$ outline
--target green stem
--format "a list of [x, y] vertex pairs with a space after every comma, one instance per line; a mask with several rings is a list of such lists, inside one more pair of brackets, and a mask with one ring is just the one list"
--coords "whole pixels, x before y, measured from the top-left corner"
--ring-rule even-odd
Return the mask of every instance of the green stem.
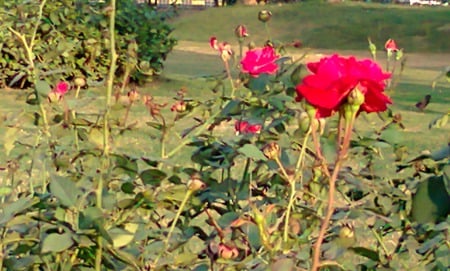
[[372, 233], [375, 237], [382, 248], [385, 254], [385, 255], [389, 256], [389, 252], [386, 246], [385, 246], [383, 241], [380, 236], [376, 231], [376, 230], [371, 227], [370, 229]]
[[36, 99], [41, 115], [43, 121], [44, 129], [45, 134], [49, 135], [49, 127], [45, 110], [42, 103], [40, 95], [36, 89], [38, 78], [38, 73], [34, 64], [34, 58], [33, 49], [35, 41], [36, 35], [41, 19], [42, 19], [43, 9], [46, 3], [46, 0], [43, 0], [39, 7], [39, 11], [35, 26], [29, 43], [27, 41], [25, 36], [8, 26], [8, 30], [14, 34], [22, 43], [26, 52], [27, 56], [26, 62], [28, 62], [31, 73], [31, 80], [34, 84], [35, 87], [34, 92]]
[[115, 24], [116, 4], [116, 0], [111, 0], [111, 6], [109, 27], [110, 41], [110, 48], [111, 62], [107, 82], [106, 96], [105, 105], [105, 110], [103, 118], [104, 119], [103, 134], [103, 154], [108, 156], [110, 151], [109, 142], [109, 117], [111, 105], [111, 101], [113, 89], [114, 78], [116, 67], [118, 57], [116, 52], [115, 37]]
[[307, 145], [306, 145], [312, 130], [310, 128], [305, 135], [302, 147], [301, 152], [297, 161], [295, 169], [295, 179], [298, 179], [301, 175], [300, 176], [302, 166], [306, 152]]
[[166, 251], [167, 250], [169, 245], [170, 239], [178, 221], [186, 205], [191, 196], [194, 192], [194, 190], [189, 189], [181, 203], [179, 208], [172, 223], [167, 236], [165, 240], [164, 241], [164, 250], [159, 253], [153, 264], [153, 267], [156, 268], [158, 262], [161, 257]]
[[268, 37], [268, 41], [271, 41], [271, 37], [270, 30], [268, 24], [268, 22], [264, 22], [265, 31], [266, 31]]
[[288, 239], [289, 222], [292, 208], [295, 200], [296, 190], [296, 182], [297, 178], [303, 179], [302, 178], [303, 174], [301, 174], [301, 169], [304, 162], [306, 151], [307, 146], [306, 148], [307, 141], [311, 132], [310, 128], [304, 138], [301, 152], [300, 153], [299, 158], [296, 165], [294, 179], [291, 179], [290, 184], [291, 192], [287, 208], [285, 219], [283, 238], [283, 242], [287, 243]]
[[230, 97], [233, 98], [234, 98], [234, 94], [236, 89], [232, 78], [230, 69], [228, 61], [224, 61], [224, 63], [228, 79], [229, 79], [231, 87], [231, 93]]
[[81, 87], [81, 86], [77, 86], [76, 92], [75, 95], [76, 100], [79, 96], [79, 94]]

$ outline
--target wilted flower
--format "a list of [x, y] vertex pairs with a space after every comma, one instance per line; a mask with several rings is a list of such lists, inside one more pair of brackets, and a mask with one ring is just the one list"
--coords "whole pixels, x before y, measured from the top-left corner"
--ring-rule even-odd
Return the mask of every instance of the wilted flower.
[[[379, 65], [371, 60], [358, 60], [353, 57], [346, 58], [336, 55], [332, 56], [323, 58], [318, 62], [308, 63], [307, 67], [313, 74], [306, 76], [296, 88], [297, 94], [297, 101], [304, 99], [317, 109], [315, 118], [320, 118], [327, 117], [338, 111], [342, 104], [348, 103], [350, 94], [356, 87], [364, 95], [364, 99], [358, 95], [358, 102], [363, 101], [358, 112], [379, 112], [387, 109], [387, 105], [393, 102], [384, 92], [386, 85], [385, 80], [392, 76], [388, 73], [383, 73]], [[354, 99], [353, 95], [350, 99]], [[355, 95], [359, 93], [352, 93]]]
[[271, 19], [272, 15], [273, 14], [269, 11], [267, 10], [263, 10], [258, 13], [258, 19], [262, 22], [267, 22]]
[[247, 30], [245, 26], [241, 24], [242, 25], [238, 25], [235, 29], [235, 34], [237, 38], [243, 38], [248, 36], [248, 34]]
[[225, 259], [232, 259], [236, 258], [239, 254], [239, 253], [238, 249], [234, 246], [232, 246], [222, 243], [221, 242], [218, 246], [218, 253], [220, 258]]
[[132, 90], [128, 92], [127, 95], [130, 102], [132, 103], [139, 99], [139, 94], [137, 90]]
[[211, 48], [215, 49], [215, 50], [219, 51], [219, 54], [223, 60], [224, 61], [228, 61], [231, 57], [233, 54], [233, 52], [230, 45], [226, 42], [218, 42], [216, 37], [211, 37], [210, 40], [210, 44]]
[[276, 61], [279, 57], [276, 53], [274, 48], [266, 46], [262, 48], [257, 48], [247, 51], [241, 61], [242, 68], [242, 72], [247, 73], [256, 78], [261, 73], [273, 74], [277, 72], [278, 68]]
[[183, 101], [177, 101], [176, 103], [171, 106], [170, 110], [173, 112], [181, 113], [185, 111], [186, 111], [186, 103]]
[[263, 148], [263, 152], [265, 156], [269, 159], [276, 160], [280, 155], [280, 147], [277, 142], [273, 142], [266, 144]]
[[255, 134], [260, 133], [262, 126], [261, 124], [251, 124], [247, 121], [243, 121], [237, 120], [235, 123], [235, 128], [236, 134]]

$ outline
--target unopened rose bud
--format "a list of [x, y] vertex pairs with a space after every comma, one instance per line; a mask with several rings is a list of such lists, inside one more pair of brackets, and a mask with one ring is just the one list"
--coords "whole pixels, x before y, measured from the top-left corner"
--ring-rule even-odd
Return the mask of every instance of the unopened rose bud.
[[280, 147], [276, 142], [273, 142], [266, 144], [263, 149], [263, 152], [265, 156], [269, 159], [275, 160], [276, 158], [277, 160], [280, 155]]
[[256, 48], [256, 44], [253, 42], [249, 42], [247, 46], [248, 48], [248, 50], [252, 50]]
[[315, 119], [316, 117], [317, 109], [316, 107], [312, 105], [307, 102], [306, 101], [303, 105], [303, 107], [311, 119]]
[[262, 22], [266, 23], [267, 22], [271, 19], [272, 15], [273, 14], [269, 11], [267, 10], [263, 10], [258, 13], [258, 19]]
[[246, 27], [243, 25], [238, 25], [235, 30], [235, 33], [236, 37], [240, 39], [243, 38], [247, 37], [248, 35]]
[[206, 184], [198, 178], [197, 177], [193, 177], [189, 180], [188, 185], [188, 189], [191, 191], [195, 192], [201, 190], [203, 190], [206, 186]]
[[307, 112], [303, 112], [300, 114], [299, 121], [300, 128], [303, 133], [307, 133], [310, 129], [311, 125], [311, 121], [310, 117]]
[[343, 247], [351, 247], [355, 242], [356, 240], [354, 228], [352, 225], [345, 224], [347, 225], [342, 226], [342, 227], [339, 232], [339, 237], [338, 244]]
[[77, 77], [76, 79], [75, 77], [74, 83], [76, 87], [84, 87], [86, 85], [86, 81], [85, 79], [81, 77]]
[[227, 259], [232, 259], [236, 258], [239, 254], [239, 252], [237, 248], [233, 246], [227, 245], [223, 243], [220, 243], [218, 247], [218, 253], [220, 258]]
[[357, 86], [351, 91], [347, 98], [347, 100], [348, 104], [356, 106], [359, 106], [363, 104], [365, 100], [365, 97], [361, 90], [360, 91], [359, 86]]

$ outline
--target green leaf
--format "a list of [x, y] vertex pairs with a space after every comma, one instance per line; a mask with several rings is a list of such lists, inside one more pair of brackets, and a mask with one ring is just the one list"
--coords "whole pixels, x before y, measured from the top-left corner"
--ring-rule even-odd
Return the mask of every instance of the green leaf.
[[72, 246], [73, 244], [72, 234], [68, 233], [59, 234], [57, 233], [54, 233], [47, 235], [44, 239], [42, 244], [41, 253], [54, 252], [61, 252], [66, 250]]
[[53, 176], [50, 183], [50, 190], [53, 195], [58, 199], [63, 206], [68, 207], [73, 207], [76, 205], [77, 199], [81, 192], [72, 180], [59, 176]]
[[239, 214], [235, 212], [230, 212], [223, 214], [217, 221], [218, 225], [222, 228], [226, 228], [234, 221], [239, 218]]
[[274, 95], [269, 97], [268, 102], [278, 110], [283, 110], [286, 108], [285, 103], [288, 102], [293, 101], [293, 98], [283, 94], [278, 94], [280, 95]]
[[447, 191], [446, 186], [444, 181], [445, 175], [439, 176], [432, 176], [427, 179], [419, 184], [416, 192], [413, 197], [411, 214], [413, 219], [419, 223], [424, 223], [435, 222], [442, 218], [446, 217], [450, 212], [450, 196]]
[[241, 101], [237, 100], [230, 100], [222, 110], [221, 112], [221, 116], [226, 117], [231, 116], [240, 115], [242, 111], [241, 108]]
[[37, 93], [44, 97], [47, 97], [51, 90], [51, 88], [49, 84], [44, 80], [40, 80], [36, 82], [36, 86], [35, 86]]
[[113, 247], [118, 248], [123, 247], [129, 244], [134, 238], [134, 234], [126, 230], [119, 228], [113, 228], [107, 231], [109, 235], [113, 241]]
[[124, 155], [113, 155], [115, 158], [116, 169], [120, 169], [131, 178], [135, 178], [137, 174], [138, 170], [138, 165], [136, 159], [131, 158]]
[[391, 125], [386, 128], [386, 129], [382, 131], [380, 138], [385, 141], [393, 145], [396, 144], [400, 144], [402, 141], [402, 134], [397, 127], [398, 126], [392, 125]]
[[270, 80], [268, 79], [270, 78], [268, 74], [261, 74], [257, 77], [250, 77], [248, 84], [248, 88], [253, 91], [257, 93], [261, 93], [266, 91], [267, 90], [267, 86]]
[[39, 202], [39, 198], [27, 198], [23, 197], [18, 199], [11, 203], [5, 203], [1, 205], [0, 206], [0, 225], [6, 223], [15, 216], [20, 213], [26, 210], [33, 205]]
[[357, 254], [361, 256], [365, 257], [372, 260], [376, 262], [379, 262], [380, 260], [378, 253], [376, 251], [363, 247], [351, 247], [353, 248], [348, 248]]
[[164, 172], [160, 170], [156, 169], [148, 169], [143, 171], [139, 174], [139, 175], [142, 180], [145, 184], [156, 185], [158, 185], [161, 181], [167, 177], [167, 174]]
[[251, 144], [245, 144], [244, 146], [238, 149], [238, 152], [242, 154], [248, 158], [254, 159], [255, 160], [259, 160], [266, 161], [267, 159], [261, 150], [255, 146]]

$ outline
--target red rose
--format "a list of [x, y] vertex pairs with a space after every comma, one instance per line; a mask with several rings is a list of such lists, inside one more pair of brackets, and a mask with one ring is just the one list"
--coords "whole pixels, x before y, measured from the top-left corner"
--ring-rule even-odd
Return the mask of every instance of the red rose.
[[305, 77], [302, 82], [296, 88], [298, 96], [297, 101], [303, 98], [317, 109], [316, 116], [318, 118], [327, 117], [338, 111], [341, 105], [347, 102], [348, 96], [356, 86], [364, 96], [364, 101], [361, 105], [359, 111], [370, 112], [377, 112], [387, 110], [387, 104], [392, 103], [391, 99], [383, 92], [386, 86], [385, 80], [392, 76], [388, 73], [383, 73], [378, 64], [370, 60], [358, 60], [353, 57], [345, 58], [334, 54], [333, 56], [322, 58], [319, 62], [309, 63], [307, 65], [312, 74]]
[[386, 51], [391, 52], [397, 52], [399, 50], [395, 41], [396, 40], [390, 39], [388, 39], [385, 44], [385, 47]]
[[260, 124], [251, 124], [247, 121], [241, 121], [237, 120], [235, 123], [235, 128], [236, 134], [255, 134], [259, 133], [262, 127]]
[[273, 74], [277, 72], [279, 66], [274, 62], [279, 58], [273, 47], [268, 46], [261, 48], [257, 48], [247, 51], [241, 61], [242, 68], [242, 72], [248, 73], [252, 76], [257, 77], [259, 74], [264, 73]]

